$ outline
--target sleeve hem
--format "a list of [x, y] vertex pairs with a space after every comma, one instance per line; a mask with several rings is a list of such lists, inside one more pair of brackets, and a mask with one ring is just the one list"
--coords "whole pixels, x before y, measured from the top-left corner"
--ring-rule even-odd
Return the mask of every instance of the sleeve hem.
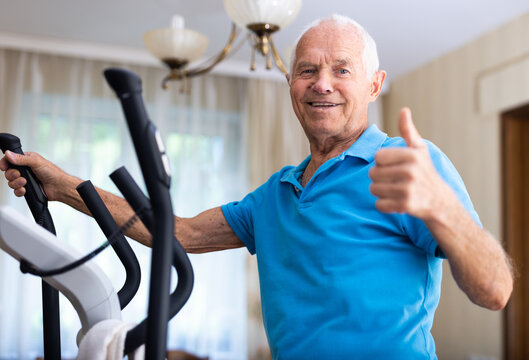
[[236, 235], [244, 244], [251, 255], [253, 255], [256, 253], [255, 246], [251, 244], [248, 238], [244, 233], [239, 226], [236, 225], [232, 211], [230, 207], [231, 204], [226, 204], [220, 207], [229, 225], [232, 229]]

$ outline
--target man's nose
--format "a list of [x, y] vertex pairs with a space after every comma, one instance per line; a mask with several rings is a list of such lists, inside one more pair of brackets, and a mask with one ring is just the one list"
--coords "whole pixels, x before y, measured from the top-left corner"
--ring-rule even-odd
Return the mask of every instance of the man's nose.
[[325, 71], [320, 71], [322, 72], [319, 72], [315, 82], [314, 82], [312, 86], [312, 90], [320, 94], [331, 93], [333, 92], [333, 88], [332, 75]]

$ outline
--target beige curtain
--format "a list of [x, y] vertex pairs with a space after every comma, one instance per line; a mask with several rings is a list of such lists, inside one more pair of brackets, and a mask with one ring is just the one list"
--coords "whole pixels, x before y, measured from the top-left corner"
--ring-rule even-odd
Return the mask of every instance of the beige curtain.
[[[282, 82], [252, 79], [248, 83], [247, 94], [248, 98], [246, 111], [247, 115], [247, 139], [249, 176], [250, 188], [254, 189], [262, 184], [275, 172], [287, 165], [298, 165], [309, 153], [308, 142], [300, 125], [293, 111], [291, 104], [288, 85], [286, 81]], [[256, 257], [248, 255], [247, 262], [248, 339], [249, 359], [254, 360], [270, 359], [270, 354], [262, 320], [258, 275]]]
[[248, 106], [247, 110], [249, 122], [248, 127], [248, 146], [250, 186], [253, 189], [265, 182], [272, 174], [286, 165], [298, 165], [309, 153], [308, 142], [292, 108], [290, 99], [288, 83], [286, 81], [282, 82], [262, 80], [248, 80]]

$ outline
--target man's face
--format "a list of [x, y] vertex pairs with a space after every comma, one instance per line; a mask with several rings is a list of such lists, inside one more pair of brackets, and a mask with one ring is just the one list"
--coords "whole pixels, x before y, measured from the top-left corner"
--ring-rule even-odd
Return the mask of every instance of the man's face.
[[323, 23], [308, 31], [299, 42], [296, 51], [296, 59], [291, 76], [290, 93], [294, 110], [308, 137], [310, 142], [345, 141], [356, 136], [367, 127], [367, 107], [369, 102], [374, 101], [380, 91], [373, 91], [372, 83], [367, 79], [362, 57], [364, 45], [361, 37], [352, 26], [339, 26], [333, 23]]

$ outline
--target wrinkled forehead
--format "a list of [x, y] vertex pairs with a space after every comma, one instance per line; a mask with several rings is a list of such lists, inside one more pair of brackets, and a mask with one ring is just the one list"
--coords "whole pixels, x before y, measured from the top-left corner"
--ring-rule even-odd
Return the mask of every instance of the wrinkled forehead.
[[364, 48], [364, 44], [362, 36], [359, 30], [351, 24], [338, 24], [331, 22], [323, 22], [317, 26], [308, 30], [300, 39], [296, 47], [296, 61], [319, 51], [327, 51], [329, 57], [337, 56], [340, 57], [347, 55], [348, 58], [357, 58], [361, 60]]

